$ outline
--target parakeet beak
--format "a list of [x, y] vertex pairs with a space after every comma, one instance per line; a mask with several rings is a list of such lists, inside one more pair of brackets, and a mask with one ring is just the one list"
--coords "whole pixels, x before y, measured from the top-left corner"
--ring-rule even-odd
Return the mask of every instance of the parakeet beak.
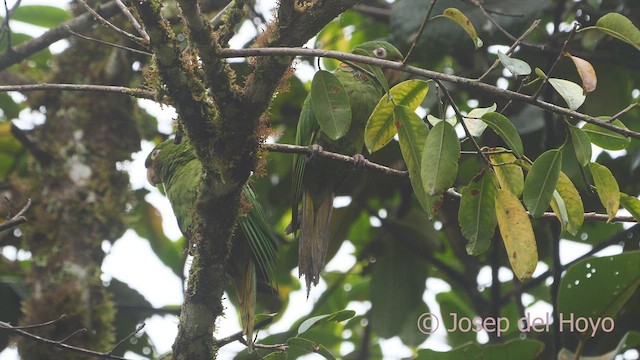
[[153, 171], [153, 167], [149, 167], [148, 169], [147, 167], [147, 179], [150, 184], [154, 186], [156, 186], [157, 183], [159, 183], [159, 179], [157, 178], [154, 169]]

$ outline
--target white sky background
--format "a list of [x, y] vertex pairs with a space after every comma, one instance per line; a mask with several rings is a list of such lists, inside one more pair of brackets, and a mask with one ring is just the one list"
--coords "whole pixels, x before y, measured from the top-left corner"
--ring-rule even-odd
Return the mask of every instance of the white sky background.
[[[125, 235], [111, 246], [105, 242], [104, 250], [108, 253], [103, 264], [103, 280], [108, 281], [112, 278], [117, 278], [141, 293], [155, 307], [179, 304], [183, 301], [180, 281], [170, 270], [159, 261], [151, 249], [147, 240], [140, 238], [130, 229]], [[143, 141], [141, 151], [132, 155], [132, 160], [123, 164], [131, 176], [131, 185], [133, 189], [144, 187], [152, 192], [146, 198], [160, 210], [165, 221], [163, 225], [167, 236], [173, 239], [179, 238], [180, 234], [168, 200], [146, 181], [144, 160], [153, 147], [151, 143]], [[322, 283], [312, 290], [310, 298], [306, 301], [304, 290], [293, 293], [288, 310], [279, 322], [271, 326], [273, 333], [289, 329], [293, 321], [310, 312], [314, 302], [327, 287]], [[147, 320], [145, 330], [151, 337], [160, 354], [169, 351], [177, 332], [178, 319], [174, 316], [155, 316]], [[145, 100], [140, 103], [153, 115], [158, 118], [160, 131], [169, 134], [172, 130], [171, 123], [176, 113], [170, 108], [162, 108], [151, 101]], [[449, 285], [440, 279], [428, 278], [424, 298], [433, 313], [439, 314], [439, 308], [435, 300], [436, 293], [450, 291]], [[327, 265], [327, 271], [347, 270], [353, 262], [353, 247], [347, 240], [336, 257]], [[227, 312], [226, 317], [220, 321], [218, 337], [226, 336], [241, 330], [235, 312], [229, 301], [225, 301]], [[411, 355], [411, 351], [402, 345], [397, 337], [381, 342], [386, 359], [397, 359]], [[560, 255], [563, 263], [573, 260], [590, 249], [590, 246], [564, 241], [560, 243]], [[450, 349], [445, 340], [445, 329], [439, 329], [422, 346], [441, 351]], [[254, 27], [246, 23], [232, 42], [232, 47], [238, 48], [255, 35]], [[52, 5], [64, 7], [68, 0], [23, 0], [22, 5]], [[25, 32], [37, 37], [46, 29], [12, 23], [12, 30]], [[241, 344], [235, 343], [224, 347], [219, 354], [221, 360], [228, 358], [243, 348]], [[537, 303], [529, 308], [533, 316], [543, 316], [552, 310], [547, 303]], [[491, 286], [491, 268], [485, 267], [479, 273], [478, 280], [481, 285]], [[28, 112], [23, 112], [17, 124], [22, 127], [31, 127], [35, 121]], [[259, 7], [265, 15], [271, 14], [274, 0], [258, 0]], [[0, 360], [14, 360], [19, 358], [15, 349], [7, 349], [0, 353]], [[370, 303], [353, 303], [348, 307], [361, 314], [369, 309]], [[310, 80], [312, 72], [300, 66], [297, 74], [306, 80]], [[510, 270], [504, 268], [500, 273], [501, 280], [509, 281], [513, 276]], [[599, 255], [610, 255], [620, 253], [621, 247], [611, 247]], [[67, 45], [62, 41], [51, 46], [53, 51], [60, 52]], [[2, 252], [13, 259], [16, 255], [15, 249], [7, 247]], [[484, 343], [489, 338], [481, 332], [478, 339]], [[350, 352], [354, 347], [345, 346], [340, 355]], [[305, 359], [321, 359], [320, 355], [308, 355]], [[546, 270], [546, 266], [539, 266], [536, 275]], [[594, 160], [600, 150], [594, 149]], [[128, 358], [134, 359], [133, 354], [127, 354]], [[9, 7], [15, 2], [9, 0]]]

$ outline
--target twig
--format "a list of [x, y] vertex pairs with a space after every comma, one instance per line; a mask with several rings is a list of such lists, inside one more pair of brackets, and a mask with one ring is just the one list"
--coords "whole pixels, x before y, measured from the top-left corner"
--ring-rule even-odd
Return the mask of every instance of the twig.
[[[261, 147], [265, 150], [284, 153], [290, 153], [310, 155], [314, 154], [313, 149], [308, 147], [286, 144], [262, 144]], [[364, 164], [364, 168], [376, 171], [386, 175], [408, 178], [408, 171], [404, 171], [391, 168], [375, 163], [365, 159]], [[315, 154], [323, 157], [350, 164], [357, 164], [353, 157], [327, 151], [323, 151]]]
[[57, 319], [42, 323], [38, 324], [19, 326], [14, 326], [12, 325], [14, 329], [19, 329], [24, 330], [38, 328], [52, 325], [64, 319], [66, 319], [66, 314], [63, 314]]
[[150, 40], [149, 36], [146, 31], [139, 23], [137, 20], [122, 1], [123, 0], [115, 0], [116, 4], [134, 27], [146, 42]]
[[122, 339], [115, 344], [108, 353], [110, 355], [122, 344], [138, 333], [144, 328], [146, 324], [144, 322], [140, 325], [132, 332], [127, 336]]
[[419, 41], [424, 31], [426, 26], [430, 19], [433, 9], [438, 0], [432, 0], [424, 19], [417, 33], [411, 46], [402, 62], [405, 65], [408, 61]]
[[28, 199], [27, 202], [19, 212], [10, 219], [0, 224], [0, 231], [7, 230], [5, 229], [10, 229], [26, 222], [27, 222], [27, 218], [24, 216], [25, 212], [29, 209], [32, 203], [31, 199]]
[[232, 0], [221, 10], [211, 19], [209, 23], [213, 27], [219, 26], [222, 22], [224, 16], [231, 8], [235, 6], [235, 0]]
[[394, 69], [431, 79], [435, 79], [460, 85], [466, 87], [478, 89], [504, 98], [511, 99], [530, 104], [545, 110], [561, 115], [591, 123], [625, 136], [640, 139], [640, 132], [618, 127], [600, 119], [560, 106], [536, 99], [530, 96], [484, 83], [475, 80], [419, 68], [397, 62], [337, 51], [302, 48], [269, 47], [269, 48], [225, 49], [218, 56], [225, 58], [231, 58], [259, 56], [303, 56], [322, 57], [359, 62], [385, 68]]
[[[78, 347], [72, 345], [66, 344], [61, 341], [57, 341], [46, 338], [33, 334], [22, 329], [14, 326], [8, 323], [0, 321], [0, 328], [36, 341], [67, 350], [78, 353], [104, 359], [127, 360], [126, 358], [118, 356], [113, 355], [108, 353], [100, 352]], [[73, 336], [75, 334], [78, 332], [74, 332]]]
[[523, 42], [521, 37], [517, 39], [512, 35], [497, 22], [489, 13], [485, 8], [481, 0], [470, 0], [474, 5], [478, 7], [485, 17], [493, 24], [506, 36], [510, 39], [517, 42], [527, 46], [540, 49], [544, 49], [545, 45], [532, 44]]
[[114, 25], [104, 18], [94, 10], [83, 0], [78, 0], [79, 3], [100, 22], [107, 27], [113, 30], [119, 34], [122, 35], [132, 41], [137, 43], [141, 45], [145, 45], [145, 40], [123, 30]]
[[458, 120], [463, 128], [468, 139], [470, 139], [477, 151], [478, 156], [487, 164], [492, 167], [492, 165], [490, 161], [479, 145], [476, 140], [470, 132], [464, 120], [464, 116], [460, 112], [451, 95], [443, 84], [438, 80], [434, 80], [438, 85], [447, 98], [455, 113]]
[[610, 123], [621, 117], [621, 116], [630, 111], [634, 108], [640, 106], [640, 103], [637, 103], [637, 102], [628, 106], [616, 114], [614, 115], [609, 119], [607, 121]]
[[43, 83], [41, 84], [34, 84], [14, 85], [0, 86], [0, 92], [17, 91], [21, 92], [30, 91], [54, 90], [67, 91], [93, 91], [117, 93], [141, 98], [154, 99], [155, 93], [149, 90], [135, 89], [118, 86], [94, 85], [68, 84]]
[[63, 344], [68, 340], [74, 336], [80, 333], [86, 333], [88, 329], [84, 328], [80, 328], [73, 332], [71, 334], [64, 338], [60, 340], [56, 341], [56, 343]]
[[[532, 31], [538, 27], [541, 21], [540, 19], [536, 19], [528, 29], [518, 38], [514, 42], [505, 54], [506, 55], [510, 55], [520, 43], [522, 43], [523, 39], [527, 37]], [[496, 59], [490, 68], [482, 75], [476, 81], [482, 81], [485, 77], [499, 65], [500, 61], [499, 59]]]
[[109, 42], [94, 38], [83, 35], [72, 30], [67, 26], [66, 28], [69, 33], [79, 38], [98, 43], [108, 46], [117, 48], [137, 53], [150, 56], [154, 55], [152, 53], [140, 50], [125, 46]]
[[[241, 341], [244, 339], [244, 335], [242, 331], [238, 332], [224, 338], [218, 339], [214, 342], [216, 347], [221, 347], [235, 341]], [[255, 330], [261, 329], [267, 326], [273, 322], [273, 317], [268, 318], [263, 320], [254, 325]], [[253, 343], [254, 347], [259, 347], [259, 344]]]
[[559, 62], [564, 56], [565, 51], [576, 32], [580, 24], [576, 22], [573, 27], [569, 35], [565, 41], [554, 62], [550, 68], [545, 75], [542, 83], [536, 92], [531, 98], [536, 101], [537, 99], [548, 82], [550, 74], [551, 74]]

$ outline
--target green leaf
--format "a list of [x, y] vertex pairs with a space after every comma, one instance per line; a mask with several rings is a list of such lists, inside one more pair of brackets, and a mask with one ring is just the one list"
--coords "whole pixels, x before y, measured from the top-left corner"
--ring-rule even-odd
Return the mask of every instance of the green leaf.
[[[554, 211], [562, 223], [564, 228], [572, 235], [576, 235], [584, 222], [584, 206], [581, 198], [576, 188], [569, 178], [562, 172], [560, 172], [556, 188], [556, 192], [554, 192], [554, 197], [551, 202], [551, 206]], [[565, 209], [561, 212], [561, 205]]]
[[624, 193], [620, 193], [620, 202], [623, 207], [640, 223], [640, 201], [638, 198], [630, 196]]
[[581, 86], [573, 82], [567, 80], [554, 78], [549, 78], [549, 82], [565, 101], [568, 105], [571, 110], [575, 110], [579, 108], [584, 102], [586, 98], [584, 94]]
[[448, 188], [452, 186], [456, 178], [458, 170], [458, 162], [461, 150], [459, 140], [453, 126], [446, 122], [440, 122], [434, 126], [428, 135], [422, 155], [421, 174], [424, 188], [428, 195], [443, 194]]
[[419, 350], [416, 360], [484, 360], [507, 359], [538, 359], [544, 348], [544, 343], [536, 340], [511, 340], [502, 344], [480, 345], [476, 343], [472, 343], [464, 345], [446, 352], [439, 352], [434, 350], [426, 349]]
[[542, 216], [549, 206], [552, 197], [558, 181], [562, 162], [562, 153], [557, 149], [553, 149], [547, 151], [538, 157], [532, 166], [526, 178], [523, 194], [523, 202], [534, 218]]
[[390, 100], [388, 96], [383, 96], [370, 116], [366, 125], [365, 132], [365, 144], [369, 152], [372, 153], [383, 147], [393, 139], [397, 132], [397, 128], [394, 122], [394, 106], [404, 105], [413, 111], [420, 105], [427, 93], [429, 87], [428, 83], [422, 80], [415, 79], [402, 82], [398, 84], [389, 90]]
[[620, 202], [620, 192], [618, 183], [608, 168], [598, 163], [590, 163], [590, 167], [596, 189], [599, 197], [608, 214], [608, 221], [610, 221], [616, 214], [619, 208]]
[[513, 75], [518, 76], [525, 76], [531, 74], [532, 70], [528, 63], [524, 61], [514, 58], [508, 56], [499, 51], [498, 50], [497, 55], [499, 60]]
[[[449, 291], [447, 292], [442, 292], [437, 294], [435, 299], [439, 306], [442, 317], [439, 327], [443, 327], [446, 329], [453, 329], [458, 326], [453, 315], [454, 313], [459, 318], [465, 317], [472, 319], [478, 315], [463, 295], [455, 291]], [[446, 331], [447, 342], [450, 346], [455, 347], [470, 342], [475, 342], [477, 334], [471, 331], [466, 332], [462, 331]]]
[[495, 200], [497, 191], [496, 182], [493, 173], [489, 170], [485, 170], [473, 178], [469, 184], [462, 189], [462, 193], [459, 210], [459, 221], [463, 236], [469, 241], [465, 249], [469, 255], [478, 255], [484, 253], [489, 247], [497, 224], [497, 220], [495, 212]]
[[[489, 154], [489, 158], [492, 164], [494, 164], [493, 169], [501, 189], [508, 190], [518, 197], [522, 194], [524, 187], [524, 176], [522, 168], [518, 165], [516, 163], [517, 158], [511, 153], [502, 152], [504, 153]], [[498, 147], [489, 149], [489, 152], [501, 151], [506, 149]]]
[[517, 197], [510, 192], [502, 189], [498, 189], [495, 203], [496, 215], [499, 228], [511, 266], [516, 276], [522, 281], [531, 277], [537, 266], [538, 258], [537, 247], [533, 230], [530, 219], [524, 208]]
[[[570, 267], [561, 281], [558, 299], [558, 310], [566, 322], [571, 315], [574, 319], [581, 317], [596, 319], [615, 316], [629, 299], [637, 290], [640, 285], [640, 251], [630, 251], [618, 255], [584, 259]], [[584, 335], [591, 336], [591, 332]], [[565, 321], [565, 330], [568, 325]], [[593, 331], [593, 326], [588, 329]]]
[[332, 140], [337, 140], [346, 134], [351, 124], [351, 108], [345, 88], [335, 75], [327, 71], [319, 70], [313, 77], [311, 91], [311, 101], [315, 116], [323, 132]]
[[[497, 107], [495, 103], [491, 107], [483, 108], [476, 108], [471, 110], [467, 115], [462, 118], [464, 122], [472, 136], [477, 137], [481, 136], [487, 126], [487, 123], [479, 119], [488, 112], [494, 112]], [[455, 123], [451, 124], [455, 126]]]
[[524, 151], [522, 141], [515, 127], [504, 115], [494, 112], [489, 112], [481, 116], [481, 119], [489, 125], [503, 140], [506, 144], [515, 154], [518, 158], [523, 156]]
[[640, 30], [627, 18], [625, 16], [618, 13], [608, 13], [598, 20], [595, 26], [587, 27], [579, 30], [579, 32], [587, 30], [598, 30], [629, 44], [639, 50], [640, 50]]
[[331, 322], [339, 322], [344, 321], [350, 319], [354, 317], [356, 313], [352, 310], [341, 310], [330, 314], [326, 314], [312, 317], [306, 320], [299, 326], [298, 331], [298, 335], [302, 334], [310, 329], [315, 326]]
[[10, 19], [24, 22], [38, 26], [49, 28], [55, 27], [61, 23], [72, 18], [70, 13], [58, 7], [39, 5], [23, 5], [16, 10], [11, 17]]
[[453, 126], [455, 126], [457, 122], [457, 118], [454, 116], [448, 118], [443, 120], [443, 119], [438, 118], [430, 114], [428, 114], [427, 117], [427, 121], [433, 126], [435, 126], [438, 122], [445, 121], [452, 125]]
[[423, 209], [431, 219], [436, 216], [443, 199], [441, 195], [431, 196], [425, 192], [421, 176], [421, 172], [422, 154], [429, 131], [428, 127], [416, 113], [411, 109], [404, 106], [400, 105], [394, 107], [394, 120], [398, 129], [399, 143], [402, 155], [409, 172], [409, 176], [415, 196]]
[[592, 154], [591, 142], [590, 138], [586, 132], [580, 129], [575, 127], [571, 127], [570, 133], [571, 137], [572, 146], [577, 159], [579, 164], [584, 167], [590, 162]]
[[304, 338], [294, 337], [287, 340], [287, 342], [290, 346], [299, 348], [305, 350], [310, 353], [316, 353], [324, 357], [324, 358], [333, 360], [335, 358], [323, 345]]
[[[626, 148], [630, 143], [631, 139], [613, 131], [601, 127], [595, 124], [587, 123], [581, 129], [586, 132], [592, 143], [606, 150], [621, 150]], [[611, 124], [619, 128], [628, 129], [620, 120], [614, 120]], [[598, 119], [607, 120], [611, 117], [598, 117]]]
[[443, 16], [455, 22], [463, 28], [467, 33], [473, 41], [476, 49], [482, 47], [483, 43], [481, 39], [477, 35], [477, 33], [473, 25], [469, 19], [459, 10], [455, 8], [448, 8], [443, 11]]

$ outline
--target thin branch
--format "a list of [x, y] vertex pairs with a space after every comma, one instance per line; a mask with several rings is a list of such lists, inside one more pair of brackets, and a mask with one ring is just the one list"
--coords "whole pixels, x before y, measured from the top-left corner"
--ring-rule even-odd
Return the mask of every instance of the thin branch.
[[610, 123], [618, 119], [626, 113], [630, 111], [634, 108], [640, 106], [640, 103], [636, 102], [637, 103], [634, 103], [621, 110], [621, 111], [614, 115], [609, 119], [607, 121]]
[[517, 39], [512, 35], [497, 22], [485, 8], [481, 0], [470, 0], [474, 5], [478, 7], [485, 17], [493, 24], [506, 36], [513, 41], [520, 43], [527, 46], [540, 49], [544, 49], [546, 45], [542, 45], [527, 43], [522, 42], [522, 37]]
[[109, 42], [94, 38], [83, 35], [72, 30], [68, 27], [66, 27], [67, 31], [71, 34], [82, 39], [95, 42], [100, 44], [125, 50], [149, 56], [153, 55], [152, 53], [140, 50], [125, 46]]
[[[284, 153], [290, 153], [310, 155], [314, 154], [313, 150], [309, 147], [285, 144], [262, 144], [261, 147], [265, 150]], [[363, 167], [367, 169], [373, 170], [381, 173], [387, 175], [405, 178], [408, 178], [408, 171], [404, 171], [391, 168], [375, 163], [365, 159]], [[356, 161], [353, 157], [327, 151], [322, 151], [315, 154], [321, 157], [356, 165]]]
[[66, 344], [60, 341], [56, 341], [33, 334], [22, 329], [17, 327], [15, 327], [8, 323], [0, 321], [0, 329], [4, 329], [10, 332], [20, 335], [38, 342], [44, 343], [49, 345], [67, 350], [78, 353], [104, 359], [129, 360], [123, 357], [117, 356], [107, 353], [95, 351]]
[[[514, 51], [516, 47], [522, 43], [523, 39], [527, 37], [530, 33], [538, 27], [541, 21], [540, 19], [536, 19], [528, 29], [518, 38], [514, 42], [505, 54], [506, 55], [510, 55]], [[482, 75], [476, 80], [481, 81], [492, 71], [500, 64], [500, 60], [496, 59], [490, 68]]]
[[149, 42], [150, 38], [145, 29], [141, 26], [137, 20], [122, 1], [123, 0], [115, 0], [117, 5], [130, 22], [146, 42]]
[[69, 84], [42, 83], [40, 84], [34, 84], [14, 85], [0, 86], [0, 92], [19, 91], [17, 92], [38, 91], [48, 90], [71, 91], [92, 91], [116, 93], [153, 100], [155, 96], [155, 92], [147, 90], [135, 89], [119, 86], [93, 85]]
[[478, 89], [501, 97], [527, 103], [560, 115], [564, 115], [574, 119], [591, 123], [625, 136], [640, 139], [640, 132], [618, 127], [607, 122], [585, 114], [560, 106], [536, 99], [531, 96], [504, 89], [475, 80], [458, 76], [445, 74], [392, 61], [336, 51], [303, 48], [279, 47], [272, 47], [268, 48], [224, 49], [219, 56], [226, 58], [240, 58], [256, 56], [300, 56], [323, 57], [364, 63], [385, 68], [394, 69], [431, 79], [454, 83], [466, 87]]
[[564, 56], [565, 51], [576, 32], [580, 24], [576, 22], [564, 43], [562, 48], [559, 52], [554, 62], [550, 68], [545, 75], [547, 75], [543, 79], [542, 83], [536, 92], [532, 97], [535, 101], [538, 98], [548, 81], [551, 74], [559, 62]]
[[28, 199], [25, 205], [17, 214], [10, 219], [0, 224], [0, 231], [7, 230], [5, 229], [10, 229], [26, 222], [27, 222], [27, 218], [24, 215], [30, 207], [32, 203], [31, 199]]
[[404, 65], [408, 62], [422, 35], [425, 29], [427, 24], [429, 21], [434, 8], [438, 0], [432, 0], [424, 19], [413, 41], [411, 46], [402, 62]]
[[114, 351], [122, 344], [126, 341], [127, 341], [132, 337], [138, 333], [144, 328], [146, 324], [144, 322], [140, 325], [132, 332], [127, 336], [122, 339], [115, 344], [108, 353], [109, 354], [113, 354]]
[[[4, 70], [8, 67], [21, 61], [29, 56], [34, 54], [46, 48], [50, 45], [70, 35], [66, 28], [70, 28], [75, 31], [82, 31], [87, 30], [93, 25], [94, 21], [93, 16], [89, 13], [85, 13], [65, 22], [58, 26], [49, 30], [40, 36], [31, 40], [26, 41], [14, 47], [9, 51], [0, 54], [0, 70]], [[100, 15], [105, 18], [109, 18], [119, 13], [119, 9], [114, 1], [112, 1], [100, 6], [96, 11]]]
[[[244, 339], [244, 335], [242, 331], [238, 332], [224, 338], [218, 339], [214, 343], [216, 347], [220, 348], [232, 342], [237, 341], [241, 341]], [[254, 325], [254, 330], [258, 330], [263, 328], [267, 326], [273, 322], [273, 317], [269, 317], [259, 322]], [[254, 347], [259, 347], [259, 344], [253, 343]]]
[[[145, 44], [145, 40], [123, 30], [111, 23], [106, 19], [102, 17], [99, 13], [94, 10], [83, 0], [78, 0], [79, 3], [100, 22], [107, 27], [113, 30], [119, 34], [122, 35], [132, 41], [142, 45]], [[117, 1], [116, 4], [117, 6]]]
[[76, 335], [82, 333], [86, 333], [88, 329], [84, 328], [80, 328], [73, 332], [71, 334], [60, 340], [56, 341], [57, 343], [62, 344]]
[[[287, 144], [277, 144], [262, 144], [261, 148], [265, 150], [282, 153], [301, 154], [310, 156], [315, 152], [309, 147]], [[365, 159], [364, 168], [378, 172], [386, 175], [404, 178], [408, 178], [408, 171], [399, 170], [375, 163]], [[616, 216], [609, 221], [608, 215], [604, 214], [600, 214], [593, 212], [584, 213], [584, 219], [587, 220], [617, 222], [638, 222], [633, 216]], [[357, 164], [353, 157], [322, 150], [322, 152], [316, 153], [318, 156], [350, 164]], [[460, 198], [462, 195], [452, 188], [447, 190], [447, 194], [453, 197]], [[541, 218], [557, 218], [555, 212], [546, 212], [542, 214]]]

